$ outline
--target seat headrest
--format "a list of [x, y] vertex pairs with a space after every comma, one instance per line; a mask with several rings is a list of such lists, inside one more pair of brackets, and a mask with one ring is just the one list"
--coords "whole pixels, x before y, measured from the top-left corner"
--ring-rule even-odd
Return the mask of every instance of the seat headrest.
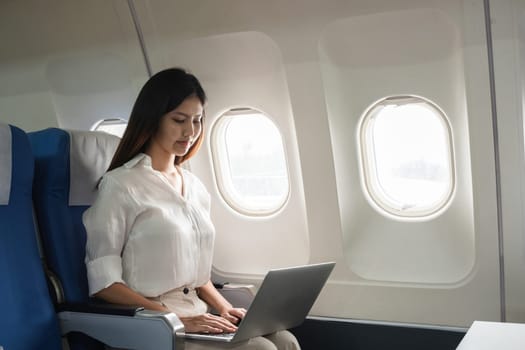
[[0, 205], [5, 205], [9, 204], [9, 199], [11, 187], [12, 161], [12, 139], [10, 126], [6, 124], [0, 123]]
[[104, 132], [92, 131], [84, 131], [68, 130], [70, 137], [70, 182], [69, 205], [91, 205], [95, 197], [97, 184], [108, 168], [118, 145], [120, 141], [119, 137]]

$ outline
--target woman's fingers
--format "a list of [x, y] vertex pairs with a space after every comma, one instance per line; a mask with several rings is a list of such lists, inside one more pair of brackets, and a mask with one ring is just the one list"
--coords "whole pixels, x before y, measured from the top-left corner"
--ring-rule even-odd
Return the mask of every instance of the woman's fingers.
[[242, 308], [235, 308], [231, 310], [230, 313], [237, 317], [241, 319], [244, 318], [244, 317], [246, 313], [246, 309]]
[[223, 317], [210, 314], [205, 314], [204, 317], [206, 321], [206, 324], [212, 326], [212, 327], [216, 327], [229, 332], [233, 332], [236, 331], [237, 327], [227, 319]]
[[225, 318], [234, 324], [238, 324], [244, 317], [246, 313], [246, 309], [242, 308], [232, 308], [220, 315]]
[[222, 317], [226, 319], [233, 324], [238, 324], [240, 322], [240, 318], [237, 317], [230, 314], [226, 314], [222, 316]]
[[226, 319], [222, 317], [209, 314], [205, 314], [197, 316], [191, 317], [186, 317], [180, 318], [185, 327], [186, 332], [199, 332], [212, 333], [235, 332], [236, 330], [238, 328]]

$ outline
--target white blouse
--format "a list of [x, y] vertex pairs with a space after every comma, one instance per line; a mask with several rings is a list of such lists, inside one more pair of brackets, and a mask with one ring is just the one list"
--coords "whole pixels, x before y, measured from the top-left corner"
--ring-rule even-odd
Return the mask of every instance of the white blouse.
[[90, 296], [116, 282], [124, 283], [132, 289], [146, 297], [154, 297], [176, 288], [185, 287], [195, 288], [203, 285], [210, 279], [215, 231], [209, 215], [210, 205], [210, 196], [202, 183], [189, 171], [182, 169], [185, 189], [183, 197], [160, 172], [153, 169], [151, 165], [151, 158], [145, 154], [139, 154], [124, 165], [105, 174], [100, 184], [97, 197], [93, 205], [83, 214], [83, 222], [87, 233], [86, 262]]

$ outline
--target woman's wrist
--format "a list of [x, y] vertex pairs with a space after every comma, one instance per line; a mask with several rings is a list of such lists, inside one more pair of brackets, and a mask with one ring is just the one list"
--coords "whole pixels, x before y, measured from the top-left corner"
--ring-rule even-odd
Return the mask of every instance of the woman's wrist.
[[233, 305], [228, 302], [224, 303], [223, 303], [220, 308], [217, 309], [221, 315], [222, 314], [228, 312], [229, 312], [229, 310], [233, 309]]

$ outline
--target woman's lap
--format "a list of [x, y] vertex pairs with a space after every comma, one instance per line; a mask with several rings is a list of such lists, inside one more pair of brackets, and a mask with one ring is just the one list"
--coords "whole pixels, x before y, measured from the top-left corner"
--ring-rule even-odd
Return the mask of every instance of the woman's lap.
[[210, 341], [193, 341], [187, 340], [185, 343], [185, 350], [206, 350], [217, 349], [240, 350], [300, 350], [299, 344], [294, 336], [288, 331], [280, 331], [264, 337], [255, 337], [243, 342], [235, 343], [225, 343]]

